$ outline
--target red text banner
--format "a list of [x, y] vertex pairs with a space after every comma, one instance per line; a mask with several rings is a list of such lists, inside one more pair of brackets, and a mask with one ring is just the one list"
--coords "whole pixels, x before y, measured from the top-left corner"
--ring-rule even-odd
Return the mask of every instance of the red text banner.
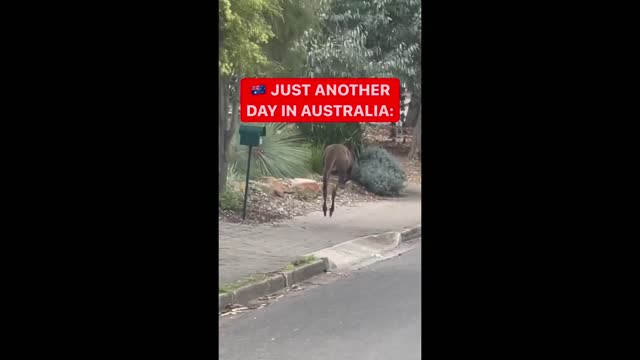
[[400, 81], [396, 78], [243, 78], [240, 84], [240, 117], [243, 122], [397, 122], [400, 118]]

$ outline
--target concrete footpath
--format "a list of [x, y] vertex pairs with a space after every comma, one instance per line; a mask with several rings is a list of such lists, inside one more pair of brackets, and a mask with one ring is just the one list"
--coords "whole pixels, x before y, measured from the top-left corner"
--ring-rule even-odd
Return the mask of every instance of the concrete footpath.
[[324, 217], [321, 210], [277, 225], [252, 225], [219, 223], [219, 278], [220, 284], [231, 282], [252, 274], [269, 272], [282, 268], [300, 256], [342, 243], [359, 237], [395, 231], [421, 224], [421, 196], [420, 185], [410, 184], [401, 197], [382, 200], [376, 203], [364, 204], [358, 207], [337, 207], [333, 217]]

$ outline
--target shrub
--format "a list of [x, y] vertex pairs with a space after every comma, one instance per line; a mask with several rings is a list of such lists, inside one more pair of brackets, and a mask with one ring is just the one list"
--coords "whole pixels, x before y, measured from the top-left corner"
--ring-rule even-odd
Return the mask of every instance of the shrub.
[[238, 210], [242, 208], [243, 202], [243, 193], [234, 188], [232, 184], [228, 185], [223, 192], [220, 197], [220, 208], [224, 210]]
[[311, 151], [310, 156], [310, 169], [314, 172], [318, 174], [323, 174], [323, 161], [322, 157], [324, 148], [324, 144], [319, 144], [311, 146], [310, 151]]
[[367, 190], [376, 194], [385, 196], [394, 195], [398, 195], [408, 177], [399, 163], [384, 149], [376, 147], [371, 148], [366, 148], [361, 154], [357, 164], [353, 169], [353, 176], [354, 180], [364, 186]]
[[240, 174], [236, 165], [236, 163], [231, 163], [228, 167], [226, 184], [230, 184], [234, 182], [244, 181], [244, 179], [241, 174]]
[[305, 138], [314, 145], [324, 149], [325, 145], [334, 144], [340, 144], [351, 145], [357, 155], [361, 151], [363, 138], [364, 128], [361, 123], [298, 123], [298, 127]]
[[[266, 126], [266, 134], [261, 145], [253, 148], [250, 176], [252, 178], [264, 176], [271, 176], [281, 178], [286, 178], [303, 177], [309, 174], [310, 170], [310, 156], [311, 150], [308, 145], [304, 143], [304, 139], [301, 135], [295, 124], [281, 123], [268, 123], [264, 124], [254, 124], [260, 126]], [[239, 145], [239, 135], [236, 134], [234, 141], [234, 149], [231, 161], [239, 174], [246, 174], [248, 147]]]

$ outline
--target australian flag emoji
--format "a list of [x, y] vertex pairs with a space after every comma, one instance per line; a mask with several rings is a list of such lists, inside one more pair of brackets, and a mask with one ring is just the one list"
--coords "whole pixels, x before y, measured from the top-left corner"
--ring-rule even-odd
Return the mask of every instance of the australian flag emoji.
[[261, 95], [266, 93], [266, 86], [264, 85], [256, 85], [258, 86], [253, 86], [251, 87], [251, 91], [252, 95]]

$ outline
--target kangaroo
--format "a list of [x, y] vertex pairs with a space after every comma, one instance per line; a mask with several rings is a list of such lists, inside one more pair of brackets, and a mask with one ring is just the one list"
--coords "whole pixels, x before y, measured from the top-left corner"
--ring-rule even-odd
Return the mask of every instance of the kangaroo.
[[331, 207], [329, 212], [330, 218], [335, 210], [334, 203], [338, 184], [342, 188], [351, 178], [351, 173], [354, 161], [354, 154], [347, 146], [340, 144], [333, 144], [326, 147], [323, 154], [323, 162], [324, 166], [323, 173], [323, 209], [324, 215], [326, 218], [327, 208], [327, 194], [329, 178], [332, 173], [336, 173], [339, 177], [339, 181], [337, 185], [333, 187], [331, 203]]

